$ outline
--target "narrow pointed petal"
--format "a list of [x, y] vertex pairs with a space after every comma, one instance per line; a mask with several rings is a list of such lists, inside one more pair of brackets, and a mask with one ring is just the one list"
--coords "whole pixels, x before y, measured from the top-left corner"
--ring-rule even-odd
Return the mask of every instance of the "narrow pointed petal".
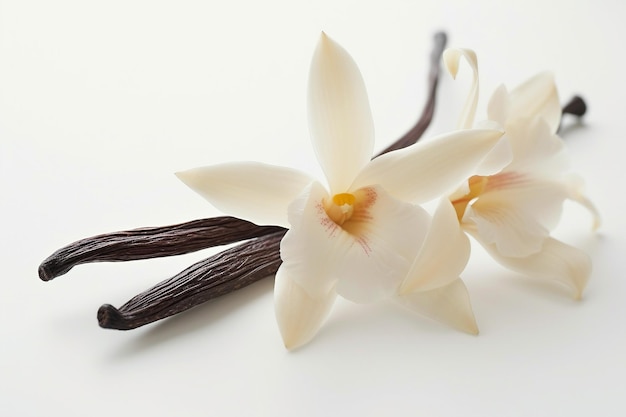
[[357, 177], [351, 188], [356, 189], [378, 183], [391, 195], [401, 200], [417, 203], [424, 203], [452, 191], [473, 174], [486, 155], [497, 143], [503, 132], [497, 130], [468, 129], [445, 134], [425, 142], [421, 142], [406, 148], [388, 153], [371, 161]]
[[288, 227], [287, 210], [289, 203], [295, 199], [312, 180], [309, 176], [299, 171], [287, 168], [252, 162], [242, 162], [240, 163], [228, 163], [198, 168], [176, 173], [178, 178], [220, 210], [230, 215], [248, 220], [260, 225], [276, 225]]
[[400, 288], [400, 294], [405, 294], [417, 291], [424, 291], [445, 286], [456, 280], [464, 269], [470, 256], [470, 241], [460, 227], [455, 210], [449, 200], [443, 198], [434, 215], [429, 229], [421, 249], [403, 283]]
[[557, 90], [552, 73], [545, 72], [537, 75], [528, 80], [513, 90], [510, 95], [510, 115], [515, 115], [516, 118], [527, 118], [539, 116], [545, 120], [550, 127], [551, 133], [555, 133], [559, 126], [562, 112]]
[[413, 292], [397, 297], [397, 302], [410, 310], [450, 326], [464, 332], [475, 335], [479, 333], [474, 314], [472, 309], [468, 292], [462, 280], [458, 278], [445, 286], [430, 290], [421, 292]]
[[569, 193], [569, 199], [576, 202], [584, 207], [589, 211], [593, 218], [593, 225], [592, 229], [595, 231], [600, 227], [601, 223], [601, 218], [600, 214], [598, 210], [588, 197], [585, 196], [583, 188], [584, 188], [583, 182], [581, 178], [575, 175], [571, 175], [568, 177]]
[[297, 348], [309, 342], [316, 334], [330, 312], [337, 294], [333, 291], [313, 297], [294, 281], [282, 267], [277, 272], [275, 282], [274, 294], [276, 319], [286, 348], [290, 350]]
[[374, 144], [374, 132], [373, 121], [364, 81], [356, 64], [350, 55], [337, 43], [322, 33], [311, 63], [308, 90], [308, 103], [309, 123], [313, 146], [320, 164], [324, 171], [333, 194], [345, 192], [356, 175], [371, 158]]
[[340, 226], [331, 220], [325, 212], [323, 201], [328, 196], [319, 184], [312, 184], [305, 194], [291, 205], [289, 216], [291, 227], [281, 243], [282, 268], [312, 297], [318, 297], [334, 289], [345, 298], [358, 303], [371, 302], [394, 295], [406, 274], [421, 244], [428, 221], [428, 215], [422, 208], [390, 198], [380, 187], [373, 187], [359, 191], [365, 195], [366, 199], [349, 220]]
[[495, 245], [484, 242], [479, 235], [470, 231], [475, 238], [481, 243], [494, 259], [504, 266], [517, 272], [536, 278], [556, 280], [564, 284], [570, 288], [575, 299], [580, 299], [587, 283], [591, 272], [591, 261], [588, 255], [582, 251], [552, 238], [546, 238], [541, 251], [524, 258], [503, 256]]
[[474, 122], [479, 92], [478, 69], [477, 57], [474, 51], [468, 49], [454, 48], [444, 50], [443, 59], [445, 64], [452, 77], [456, 78], [460, 63], [461, 57], [465, 58], [471, 67], [473, 74], [473, 78], [472, 85], [458, 123], [458, 129], [468, 129], [472, 127]]

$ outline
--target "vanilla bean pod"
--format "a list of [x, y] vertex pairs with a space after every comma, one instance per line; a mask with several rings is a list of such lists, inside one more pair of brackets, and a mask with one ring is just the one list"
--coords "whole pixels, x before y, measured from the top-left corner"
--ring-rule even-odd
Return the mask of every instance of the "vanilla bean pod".
[[217, 297], [227, 294], [251, 284], [264, 277], [274, 275], [281, 263], [279, 248], [280, 242], [287, 230], [279, 231], [230, 248], [191, 266], [173, 277], [134, 297], [118, 309], [108, 304], [101, 306], [97, 315], [100, 327], [122, 330], [130, 330], [181, 312]]
[[228, 216], [214, 218], [202, 219], [180, 224], [161, 227], [144, 228], [104, 234], [80, 240], [58, 250], [41, 263], [38, 271], [40, 279], [47, 281], [64, 274], [76, 265], [93, 262], [103, 262], [126, 261], [178, 255], [187, 253], [215, 246], [228, 244], [285, 230], [277, 226], [258, 226], [248, 221]]
[[582, 117], [587, 111], [587, 106], [583, 98], [577, 95], [573, 96], [569, 101], [562, 109], [562, 114], [570, 114], [578, 117]]
[[[101, 306], [98, 312], [98, 320], [101, 327], [120, 330], [129, 330], [176, 314], [217, 297], [236, 290], [259, 280], [275, 274], [281, 263], [279, 254], [280, 248], [280, 241], [286, 230], [249, 241], [198, 263], [150, 289], [139, 294], [118, 309], [108, 304]], [[416, 143], [429, 125], [433, 117], [436, 93], [440, 71], [440, 62], [447, 38], [445, 33], [439, 32], [434, 37], [435, 45], [430, 58], [429, 87], [428, 99], [420, 117], [412, 129], [377, 156]], [[245, 275], [245, 285], [241, 285], [241, 280], [237, 269], [211, 271], [217, 265], [226, 266], [231, 262], [242, 268]], [[241, 264], [237, 256], [244, 258], [246, 264]], [[237, 250], [238, 255], [234, 256], [232, 250]], [[230, 285], [230, 279], [237, 285]], [[226, 258], [228, 262], [222, 262]]]

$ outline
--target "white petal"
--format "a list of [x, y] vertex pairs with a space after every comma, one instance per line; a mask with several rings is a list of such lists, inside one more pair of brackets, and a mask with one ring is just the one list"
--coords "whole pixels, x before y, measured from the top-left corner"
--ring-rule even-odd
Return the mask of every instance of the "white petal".
[[309, 176], [299, 171], [287, 168], [252, 162], [243, 162], [239, 163], [228, 163], [198, 168], [176, 173], [178, 178], [220, 210], [227, 214], [249, 220], [260, 225], [266, 224], [287, 226], [287, 207], [304, 189], [312, 180]]
[[496, 130], [486, 130], [471, 129], [448, 133], [424, 142], [420, 142], [409, 147], [385, 154], [371, 161], [358, 176], [351, 188], [355, 189], [379, 183], [389, 194], [399, 199], [416, 203], [423, 203], [448, 193], [472, 175], [477, 167], [502, 136], [503, 132]]
[[486, 189], [475, 202], [468, 207], [463, 218], [464, 223], [471, 222], [475, 223], [482, 240], [486, 242], [495, 244], [500, 252], [505, 256], [518, 257], [525, 257], [533, 253], [540, 251], [544, 241], [560, 219], [563, 201], [567, 198], [568, 190], [563, 184], [547, 180], [539, 180], [525, 177], [505, 174], [490, 177]]
[[500, 85], [494, 92], [489, 100], [487, 113], [488, 115], [488, 119], [499, 123], [500, 125], [505, 126], [510, 112], [510, 104], [509, 93], [504, 85]]
[[531, 277], [556, 280], [566, 285], [572, 289], [574, 298], [579, 299], [587, 283], [591, 270], [591, 261], [588, 255], [582, 251], [552, 238], [546, 239], [541, 251], [524, 258], [503, 256], [494, 245], [483, 242], [480, 237], [471, 233], [487, 250], [494, 259], [507, 268]]
[[308, 91], [308, 104], [309, 122], [313, 145], [319, 162], [324, 171], [333, 194], [345, 192], [356, 175], [371, 158], [374, 144], [374, 132], [373, 121], [364, 82], [356, 64], [350, 55], [337, 43], [323, 33], [311, 62]]
[[473, 72], [473, 82], [457, 126], [460, 129], [470, 129], [473, 125], [477, 106], [479, 89], [477, 56], [474, 51], [467, 49], [446, 49], [443, 54], [443, 59], [446, 67], [454, 79], [457, 75], [461, 57], [465, 58], [469, 64]]
[[552, 73], [540, 73], [525, 82], [513, 90], [510, 94], [509, 118], [527, 118], [536, 116], [540, 116], [548, 123], [551, 133], [555, 133], [559, 126], [562, 112], [559, 100], [558, 94]]
[[478, 334], [478, 329], [472, 309], [467, 289], [461, 279], [457, 279], [443, 287], [440, 287], [432, 290], [420, 292], [414, 292], [397, 297], [397, 302], [414, 312], [421, 314], [448, 325], [464, 332], [475, 335]]
[[568, 198], [578, 203], [584, 207], [590, 212], [593, 217], [593, 231], [597, 230], [601, 224], [601, 217], [598, 210], [592, 202], [584, 195], [583, 186], [583, 181], [579, 176], [575, 175], [569, 175], [566, 179], [569, 186], [569, 194]]
[[418, 255], [400, 289], [400, 295], [412, 292], [429, 290], [447, 285], [456, 280], [464, 269], [468, 261], [470, 253], [470, 241], [460, 227], [455, 210], [449, 200], [443, 198], [434, 215], [424, 243]]
[[314, 337], [328, 315], [333, 305], [336, 295], [334, 291], [314, 297], [311, 296], [298, 285], [284, 270], [281, 265], [276, 275], [274, 293], [276, 318], [286, 349], [294, 349], [307, 343]]
[[366, 209], [356, 215], [342, 226], [338, 226], [327, 215], [323, 207], [323, 199], [328, 196], [319, 184], [312, 184], [303, 197], [295, 201], [290, 208], [289, 218], [292, 226], [281, 242], [282, 267], [313, 298], [327, 293], [335, 288], [340, 295], [354, 302], [371, 302], [394, 294], [405, 276], [418, 249], [425, 233], [428, 216], [423, 209], [391, 198], [378, 187], [365, 190], [371, 198]]
[[513, 155], [513, 161], [506, 167], [506, 171], [514, 171], [525, 172], [536, 176], [552, 176], [561, 174], [569, 167], [569, 160], [562, 139], [551, 132], [550, 128], [544, 119], [537, 117], [530, 119], [517, 119], [507, 123], [506, 137], [510, 144]]

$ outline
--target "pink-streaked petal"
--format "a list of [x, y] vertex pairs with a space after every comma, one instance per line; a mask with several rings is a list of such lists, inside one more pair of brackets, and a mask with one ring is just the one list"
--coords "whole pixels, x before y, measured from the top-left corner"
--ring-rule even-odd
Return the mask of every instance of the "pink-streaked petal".
[[420, 207], [394, 199], [384, 192], [381, 187], [371, 187], [366, 191], [376, 197], [363, 220], [344, 224], [344, 229], [349, 232], [354, 241], [341, 258], [337, 259], [335, 267], [338, 275], [337, 292], [345, 298], [358, 303], [367, 303], [388, 297], [396, 293], [400, 284], [404, 279], [420, 247], [429, 224], [429, 215]]
[[345, 192], [357, 174], [371, 158], [374, 144], [374, 130], [372, 117], [365, 85], [359, 69], [350, 55], [339, 45], [323, 32], [311, 63], [308, 90], [308, 105], [309, 123], [313, 146], [319, 162], [326, 176], [333, 194]]
[[559, 127], [562, 111], [556, 86], [554, 81], [554, 77], [551, 73], [545, 72], [536, 75], [513, 90], [510, 94], [510, 99], [509, 118], [529, 118], [538, 116], [544, 119], [549, 126], [551, 133], [555, 133]]
[[330, 312], [337, 294], [333, 291], [313, 297], [298, 285], [281, 266], [277, 272], [275, 282], [274, 294], [276, 318], [285, 347], [290, 350], [297, 348], [309, 342], [316, 334]]
[[370, 302], [387, 297], [395, 293], [399, 284], [406, 274], [419, 247], [427, 226], [428, 215], [422, 208], [392, 199], [379, 186], [361, 190], [371, 198], [367, 207], [341, 226], [333, 222], [324, 211], [323, 200], [328, 197], [320, 184], [312, 184], [305, 194], [291, 205], [289, 215], [291, 227], [281, 242], [282, 268], [312, 297], [318, 297], [334, 289], [342, 296], [354, 302]]
[[238, 163], [229, 163], [197, 168], [176, 173], [178, 178], [220, 210], [227, 214], [248, 220], [260, 225], [274, 225], [287, 226], [287, 207], [304, 189], [312, 180], [309, 176], [299, 171], [287, 168], [253, 162], [242, 162]]
[[455, 210], [449, 200], [442, 199], [434, 215], [429, 229], [421, 249], [418, 254], [415, 261], [400, 288], [399, 294], [406, 294], [412, 292], [429, 290], [445, 286], [456, 280], [464, 269], [470, 256], [470, 241], [460, 227]]
[[467, 209], [463, 218], [463, 223], [474, 223], [483, 241], [494, 244], [504, 256], [517, 257], [524, 257], [541, 250], [543, 244], [550, 232], [557, 224], [561, 215], [563, 202], [567, 197], [568, 190], [563, 184], [545, 180], [540, 180], [512, 174], [501, 174], [490, 178], [485, 191]]
[[465, 286], [462, 280], [458, 278], [447, 285], [427, 291], [421, 291], [409, 293], [396, 298], [397, 302], [410, 310], [450, 326], [456, 329], [470, 334], [477, 335], [479, 331], [476, 322], [471, 305], [469, 295]]
[[480, 236], [470, 231], [475, 238], [481, 243], [494, 259], [507, 268], [533, 278], [550, 279], [563, 283], [571, 289], [575, 299], [580, 299], [587, 283], [591, 272], [591, 260], [585, 252], [552, 238], [546, 238], [541, 251], [523, 258], [505, 256], [497, 249], [495, 245], [484, 242]]
[[474, 51], [467, 49], [462, 49], [448, 49], [443, 52], [443, 60], [450, 74], [455, 78], [458, 72], [461, 57], [464, 57], [471, 67], [473, 74], [473, 82], [457, 126], [460, 129], [468, 129], [473, 126], [478, 99], [479, 89], [477, 56]]
[[496, 145], [503, 132], [496, 130], [468, 129], [441, 135], [425, 142], [420, 142], [409, 147], [388, 153], [372, 160], [359, 175], [351, 187], [352, 190], [376, 184], [380, 185], [395, 198], [416, 203], [426, 202], [450, 192], [471, 176], [490, 150]]

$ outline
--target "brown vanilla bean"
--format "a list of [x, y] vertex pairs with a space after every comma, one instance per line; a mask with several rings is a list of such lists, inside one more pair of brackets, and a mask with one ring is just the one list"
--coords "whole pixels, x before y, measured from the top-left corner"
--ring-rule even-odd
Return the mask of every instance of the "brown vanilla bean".
[[569, 101], [562, 109], [562, 114], [570, 114], [578, 117], [582, 117], [587, 111], [587, 106], [583, 98], [577, 95], [573, 96]]
[[130, 330], [184, 311], [217, 297], [230, 293], [276, 273], [281, 263], [279, 248], [280, 242], [287, 230], [282, 230], [241, 244], [195, 264], [173, 277], [134, 297], [118, 309], [108, 304], [101, 306], [97, 315], [100, 327], [122, 330]]
[[58, 250], [41, 263], [38, 270], [40, 279], [47, 281], [64, 274], [78, 264], [97, 262], [125, 261], [177, 255], [183, 254], [215, 246], [228, 244], [285, 230], [277, 226], [258, 226], [250, 222], [232, 217], [224, 216], [215, 218], [197, 220], [185, 223], [161, 227], [144, 228], [105, 234], [80, 240]]
[[[281, 231], [267, 236], [254, 239], [200, 262], [136, 296], [118, 309], [108, 304], [101, 306], [98, 312], [98, 320], [101, 327], [122, 330], [129, 330], [179, 313], [217, 297], [236, 290], [244, 286], [274, 274], [281, 263], [279, 253], [281, 239], [286, 231]], [[436, 92], [440, 70], [440, 61], [447, 39], [446, 33], [440, 32], [434, 36], [435, 45], [430, 57], [429, 92], [428, 100], [416, 125], [402, 137], [376, 156], [414, 144], [418, 141], [431, 122], [434, 113]], [[234, 269], [228, 269], [230, 262], [240, 266], [242, 261], [243, 256], [243, 277]]]
[[415, 125], [403, 136], [381, 152], [377, 156], [415, 144], [421, 137], [430, 124], [433, 118], [436, 101], [436, 95], [440, 72], [441, 64], [441, 58], [447, 42], [447, 35], [443, 32], [437, 32], [434, 36], [434, 47], [430, 56], [430, 68], [428, 80], [429, 88], [426, 104], [423, 108], [421, 116]]

